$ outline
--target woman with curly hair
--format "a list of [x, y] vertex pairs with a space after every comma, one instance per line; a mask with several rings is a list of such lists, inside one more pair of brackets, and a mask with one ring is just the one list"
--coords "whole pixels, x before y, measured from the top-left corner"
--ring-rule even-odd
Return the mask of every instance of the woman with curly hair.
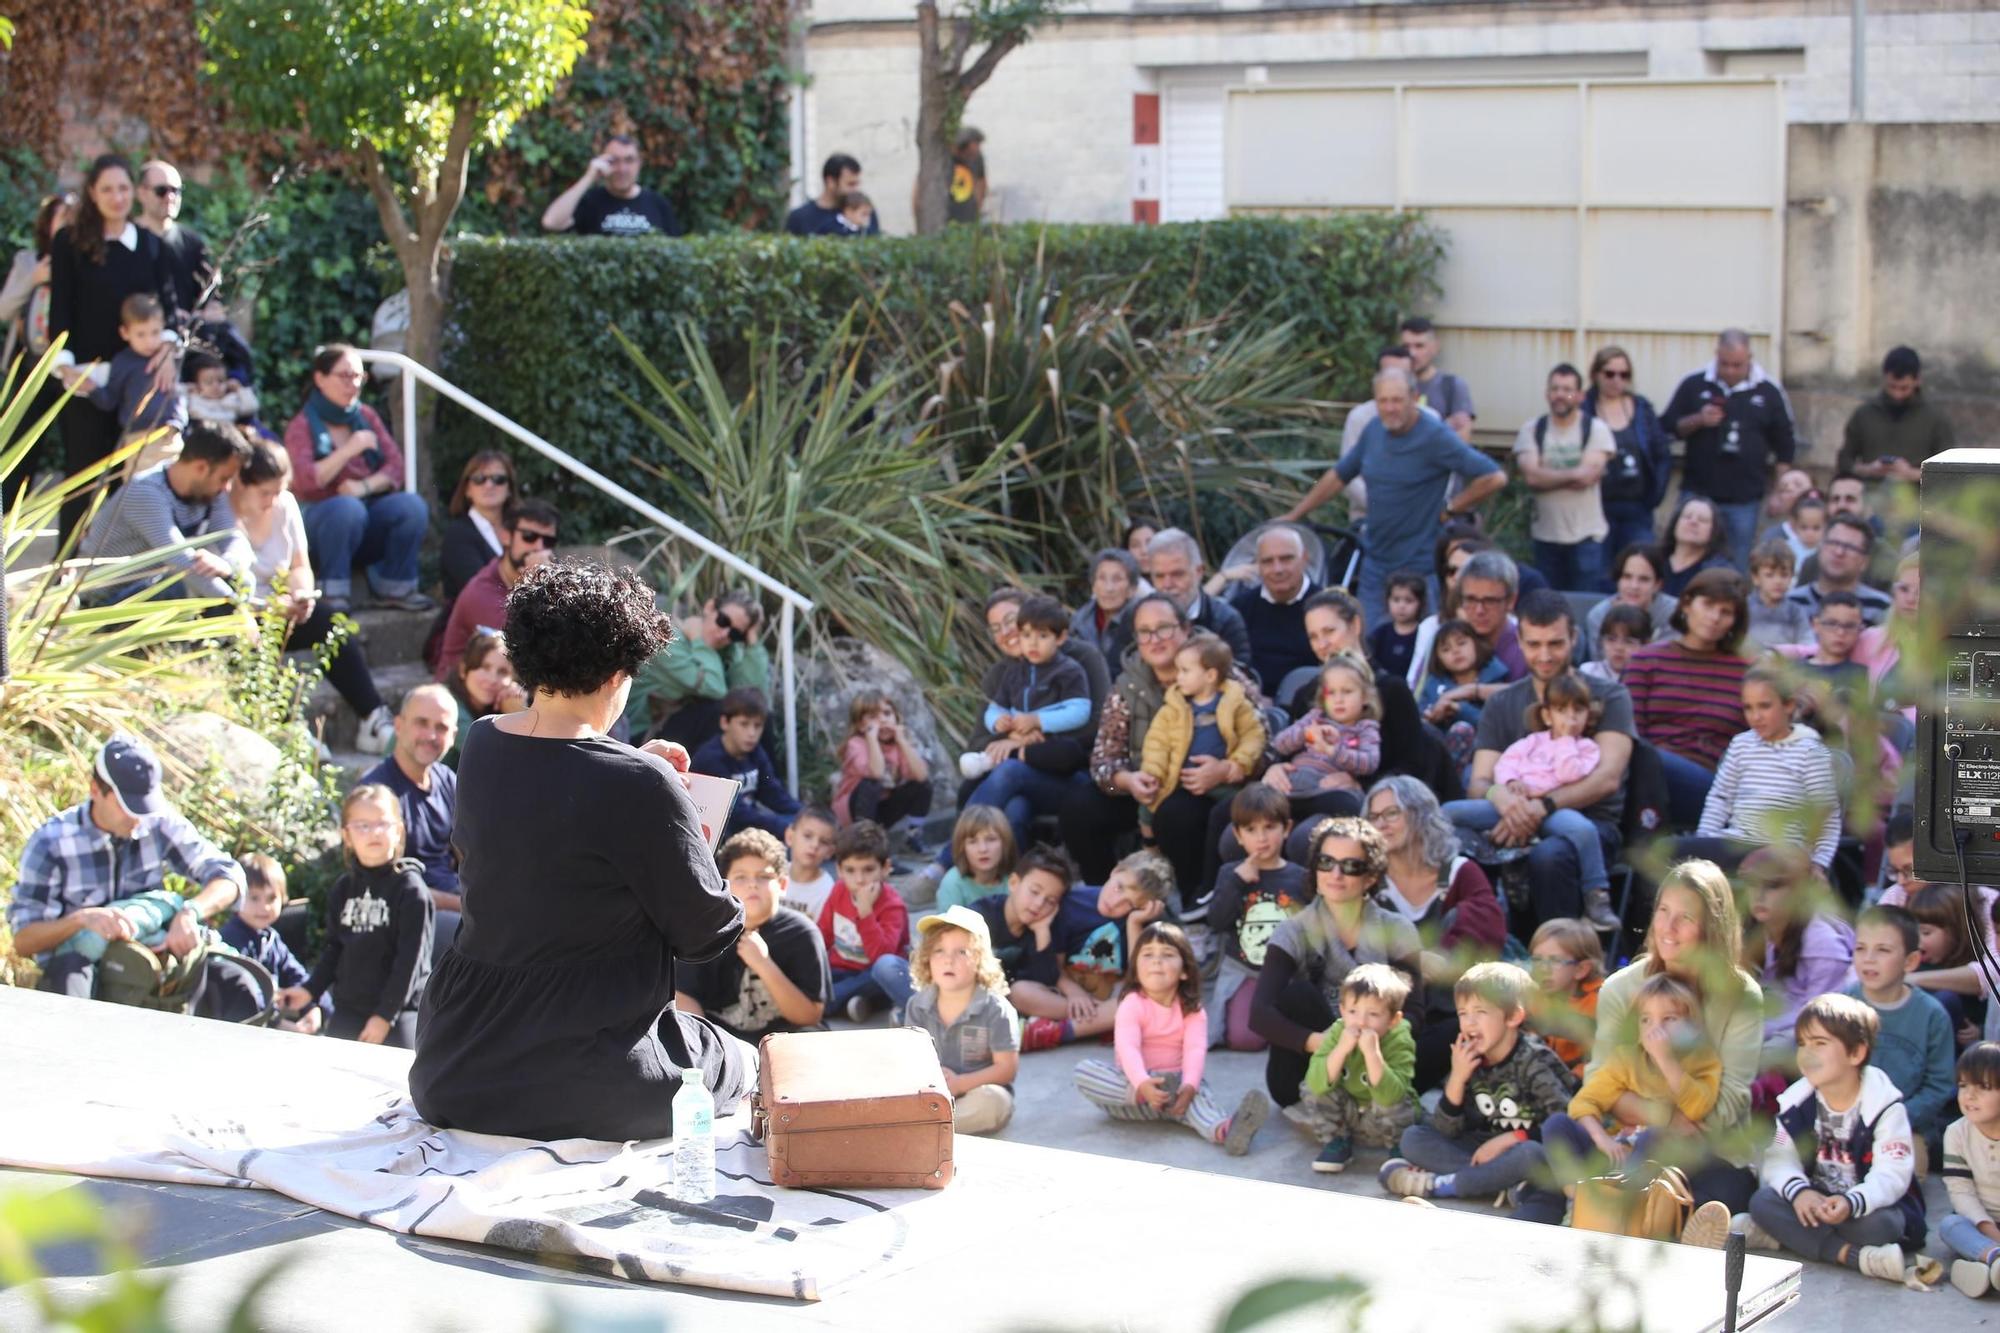
[[649, 587], [633, 574], [596, 564], [549, 562], [526, 575], [508, 598], [505, 634], [517, 675], [532, 701], [525, 711], [478, 719], [465, 741], [453, 844], [459, 858], [463, 924], [425, 992], [409, 1086], [416, 1108], [434, 1125], [536, 1139], [650, 1139], [672, 1135], [672, 1100], [685, 1070], [699, 1070], [720, 1111], [729, 1111], [755, 1084], [755, 1053], [706, 1019], [674, 1010], [674, 959], [700, 963], [734, 947], [743, 929], [743, 908], [721, 881], [682, 778], [688, 754], [662, 741], [637, 750], [606, 735], [626, 705], [633, 674], [674, 636]]

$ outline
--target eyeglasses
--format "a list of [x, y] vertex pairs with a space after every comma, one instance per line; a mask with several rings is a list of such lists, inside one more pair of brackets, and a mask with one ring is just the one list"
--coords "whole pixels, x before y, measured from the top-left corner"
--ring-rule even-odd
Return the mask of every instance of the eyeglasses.
[[775, 884], [781, 877], [776, 874], [767, 872], [761, 874], [739, 875], [733, 875], [725, 882], [732, 887], [748, 887], [759, 884]]
[[1378, 827], [1399, 821], [1404, 817], [1404, 812], [1398, 807], [1389, 807], [1379, 811], [1373, 812], [1367, 815], [1368, 822]]
[[1633, 377], [1630, 369], [1621, 370], [1606, 368], [1599, 371], [1599, 377], [1604, 379], [1629, 380]]
[[365, 376], [365, 372], [358, 370], [348, 370], [343, 369], [327, 372], [328, 377], [347, 382], [360, 382]]
[[540, 545], [552, 548], [557, 544], [557, 535], [524, 528], [516, 528], [513, 533], [516, 539], [531, 545]]
[[1358, 877], [1373, 873], [1373, 866], [1368, 860], [1360, 858], [1337, 858], [1326, 854], [1322, 854], [1315, 859], [1314, 867], [1317, 872], [1328, 873], [1336, 871], [1347, 877]]
[[467, 478], [468, 485], [488, 485], [511, 484], [511, 477], [506, 473], [500, 472], [473, 474]]
[[345, 826], [350, 832], [363, 836], [370, 836], [384, 833], [394, 830], [397, 826], [393, 821], [352, 821]]
[[1496, 608], [1505, 605], [1508, 599], [1505, 595], [1481, 596], [1462, 593], [1459, 598], [1461, 606], [1475, 606], [1485, 608]]
[[1180, 630], [1181, 626], [1174, 624], [1152, 628], [1135, 629], [1135, 639], [1141, 642], [1163, 642], [1171, 637]]
[[989, 634], [996, 638], [1016, 631], [1018, 627], [1016, 615], [1009, 615], [997, 622], [988, 621], [988, 628]]
[[1549, 971], [1575, 968], [1578, 964], [1578, 960], [1565, 957], [1541, 956], [1532, 956], [1530, 960], [1530, 970], [1541, 971]]
[[152, 193], [157, 197], [162, 199], [183, 195], [184, 191], [181, 186], [167, 185], [152, 186]]
[[1845, 540], [1834, 539], [1829, 537], [1822, 540], [1822, 546], [1852, 554], [1866, 554], [1868, 550], [1865, 546]]

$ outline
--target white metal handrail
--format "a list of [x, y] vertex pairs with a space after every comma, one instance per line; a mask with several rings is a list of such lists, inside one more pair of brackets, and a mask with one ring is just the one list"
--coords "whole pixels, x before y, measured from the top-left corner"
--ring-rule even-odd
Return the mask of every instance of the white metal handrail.
[[795, 644], [798, 614], [812, 612], [815, 603], [672, 517], [642, 498], [456, 386], [426, 366], [401, 353], [359, 348], [354, 352], [363, 363], [389, 365], [401, 371], [403, 446], [406, 491], [416, 492], [417, 380], [674, 536], [685, 541], [779, 599], [782, 605], [779, 629], [781, 675], [785, 706], [787, 778], [795, 794], [799, 786], [798, 741], [801, 720], [797, 704]]

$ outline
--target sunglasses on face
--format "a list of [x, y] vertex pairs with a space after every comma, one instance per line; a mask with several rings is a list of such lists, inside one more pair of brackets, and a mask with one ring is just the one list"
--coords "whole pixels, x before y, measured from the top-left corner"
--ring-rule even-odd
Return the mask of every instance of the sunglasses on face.
[[473, 474], [468, 479], [468, 485], [510, 484], [511, 478], [503, 472]]
[[516, 529], [513, 534], [516, 539], [531, 545], [538, 545], [552, 547], [557, 543], [557, 536], [553, 533], [547, 533], [526, 529]]
[[1359, 877], [1373, 872], [1369, 860], [1358, 858], [1339, 858], [1321, 853], [1315, 860], [1315, 870], [1325, 873], [1336, 871], [1347, 877]]
[[1606, 368], [1599, 372], [1600, 378], [1622, 380], [1630, 380], [1632, 373], [1629, 369], [1616, 369]]
[[155, 185], [152, 189], [152, 193], [157, 197], [162, 199], [183, 195], [184, 191], [181, 186], [165, 185]]

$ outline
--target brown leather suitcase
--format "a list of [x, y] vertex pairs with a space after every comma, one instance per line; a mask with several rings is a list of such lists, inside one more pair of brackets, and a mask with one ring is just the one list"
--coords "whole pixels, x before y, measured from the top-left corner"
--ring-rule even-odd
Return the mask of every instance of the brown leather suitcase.
[[953, 1176], [953, 1105], [930, 1035], [915, 1028], [769, 1034], [760, 1043], [759, 1087], [752, 1099], [752, 1132], [766, 1143], [772, 1182], [785, 1187], [893, 1187], [942, 1189]]

